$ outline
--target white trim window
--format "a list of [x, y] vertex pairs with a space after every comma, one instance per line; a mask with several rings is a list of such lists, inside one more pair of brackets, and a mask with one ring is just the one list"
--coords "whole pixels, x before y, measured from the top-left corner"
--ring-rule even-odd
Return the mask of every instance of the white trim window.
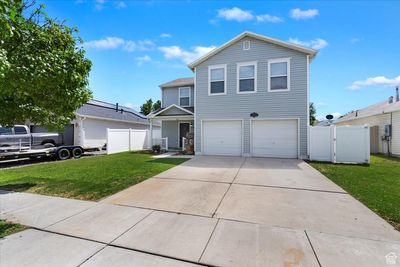
[[273, 92], [286, 91], [290, 91], [290, 58], [283, 58], [281, 59], [277, 59], [269, 60], [268, 63], [268, 91]]
[[243, 63], [237, 63], [237, 94], [253, 93], [257, 92], [257, 62], [245, 62]]
[[189, 107], [190, 105], [191, 92], [191, 88], [189, 87], [182, 87], [180, 88], [179, 89], [179, 105], [183, 107]]
[[209, 66], [208, 70], [209, 83], [208, 94], [211, 95], [222, 95], [226, 94], [226, 66], [225, 64], [223, 65], [219, 65]]

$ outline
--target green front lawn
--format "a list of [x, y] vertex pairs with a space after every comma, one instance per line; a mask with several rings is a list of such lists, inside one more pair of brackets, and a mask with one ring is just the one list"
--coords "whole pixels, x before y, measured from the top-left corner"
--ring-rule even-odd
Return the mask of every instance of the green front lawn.
[[311, 162], [310, 164], [367, 206], [389, 222], [398, 230], [400, 230], [400, 159], [396, 158], [391, 158], [383, 156], [371, 155], [371, 165], [351, 165]]
[[0, 220], [0, 238], [10, 235], [23, 230], [27, 228], [26, 227], [22, 225], [12, 223], [4, 220]]
[[107, 196], [115, 193], [164, 171], [170, 168], [180, 164], [188, 159], [178, 158], [169, 158], [155, 159], [149, 154], [129, 152], [125, 152], [111, 155], [52, 162], [50, 163], [34, 165], [12, 169], [0, 170], [0, 189], [28, 192], [57, 196], [88, 200], [98, 200]]

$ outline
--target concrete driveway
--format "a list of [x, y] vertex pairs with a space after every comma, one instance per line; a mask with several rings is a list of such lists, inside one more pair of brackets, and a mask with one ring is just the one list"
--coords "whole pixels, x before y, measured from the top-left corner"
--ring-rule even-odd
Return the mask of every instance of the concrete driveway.
[[60, 266], [191, 266], [199, 265], [230, 266], [386, 266], [386, 256], [400, 256], [400, 233], [382, 219], [302, 160], [226, 157], [204, 157], [198, 157], [105, 199], [99, 203], [49, 197], [20, 193], [0, 195], [0, 217], [37, 228], [12, 235], [0, 241], [0, 257], [6, 266], [19, 266], [29, 262], [29, 266], [41, 266], [44, 261]]
[[[281, 263], [288, 253], [302, 265], [314, 265], [315, 254], [322, 265], [341, 262], [345, 265], [353, 262], [371, 264], [372, 257], [378, 263], [384, 263], [384, 256], [391, 252], [385, 246], [393, 243], [399, 250], [400, 233], [389, 224], [305, 162], [301, 160], [229, 157], [199, 156], [181, 165], [160, 174], [155, 177], [104, 200], [107, 203], [152, 209], [218, 219], [217, 225], [199, 262], [207, 264], [226, 266], [261, 265], [265, 262], [270, 262], [271, 258], [277, 259], [276, 264]], [[338, 252], [329, 251], [337, 241]], [[347, 257], [340, 256], [339, 252], [347, 255]]]

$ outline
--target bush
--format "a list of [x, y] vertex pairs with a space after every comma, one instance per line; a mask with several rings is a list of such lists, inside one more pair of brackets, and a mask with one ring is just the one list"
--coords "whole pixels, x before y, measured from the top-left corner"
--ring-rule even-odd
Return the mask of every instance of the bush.
[[153, 145], [152, 148], [153, 153], [155, 153], [159, 154], [161, 151], [161, 146], [157, 144], [155, 145]]

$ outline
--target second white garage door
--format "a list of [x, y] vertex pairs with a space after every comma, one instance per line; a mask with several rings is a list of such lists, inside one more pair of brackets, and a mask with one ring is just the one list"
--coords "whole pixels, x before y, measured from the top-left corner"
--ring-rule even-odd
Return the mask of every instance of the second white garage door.
[[242, 155], [242, 121], [232, 121], [203, 121], [203, 155], [215, 155], [238, 156]]
[[251, 136], [252, 150], [252, 156], [257, 157], [266, 157], [289, 158], [298, 158], [298, 139], [297, 120], [262, 120], [258, 121], [256, 120], [252, 122]]

